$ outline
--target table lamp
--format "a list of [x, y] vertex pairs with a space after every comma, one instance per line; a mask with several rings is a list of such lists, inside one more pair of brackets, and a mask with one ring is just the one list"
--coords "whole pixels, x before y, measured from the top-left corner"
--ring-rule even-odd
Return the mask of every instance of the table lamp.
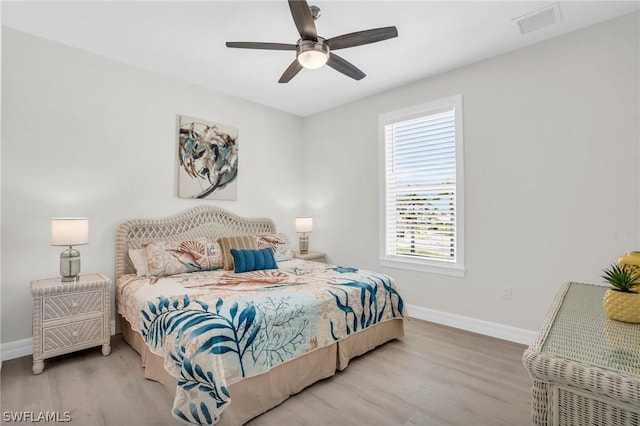
[[68, 246], [68, 248], [62, 251], [60, 255], [60, 272], [63, 282], [75, 281], [80, 273], [80, 252], [72, 247], [78, 245], [88, 244], [88, 232], [89, 226], [87, 218], [78, 218], [65, 217], [61, 218], [51, 218], [51, 244], [54, 246]]
[[295, 222], [295, 228], [297, 233], [302, 233], [299, 240], [299, 250], [301, 254], [307, 254], [309, 246], [309, 239], [306, 233], [312, 232], [313, 228], [313, 219], [310, 217], [296, 217]]

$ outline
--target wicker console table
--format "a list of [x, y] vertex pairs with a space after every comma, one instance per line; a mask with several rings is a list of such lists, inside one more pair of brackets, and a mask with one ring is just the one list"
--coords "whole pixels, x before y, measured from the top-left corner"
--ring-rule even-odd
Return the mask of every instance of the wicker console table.
[[602, 300], [606, 287], [586, 284], [568, 283], [559, 292], [534, 342], [524, 353], [523, 362], [533, 380], [532, 397], [532, 420], [534, 425], [640, 425], [640, 324], [629, 324], [608, 319], [602, 308]]

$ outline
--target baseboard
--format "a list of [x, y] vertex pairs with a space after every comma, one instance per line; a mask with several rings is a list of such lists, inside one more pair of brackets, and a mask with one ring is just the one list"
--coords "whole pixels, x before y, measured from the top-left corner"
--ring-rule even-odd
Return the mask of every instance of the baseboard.
[[415, 305], [410, 305], [406, 305], [410, 317], [453, 327], [509, 341], [527, 345], [531, 344], [536, 334], [535, 331], [528, 330], [491, 322], [435, 310]]
[[5, 343], [1, 345], [1, 353], [2, 361], [5, 361], [30, 355], [33, 353], [32, 348], [32, 338], [27, 338], [25, 339], [19, 340]]
[[[415, 305], [406, 304], [410, 316], [414, 318], [428, 321], [453, 327], [522, 344], [529, 345], [534, 339], [536, 332], [463, 316], [430, 309]], [[20, 340], [5, 343], [0, 346], [1, 361], [5, 361], [25, 356], [32, 355], [32, 337]], [[111, 335], [115, 335], [115, 321], [111, 320]]]
[[[28, 338], [20, 340], [5, 343], [0, 346], [1, 361], [7, 361], [13, 359], [31, 355], [33, 352], [32, 344], [33, 344], [32, 338]], [[113, 319], [110, 324], [110, 331], [111, 335], [115, 335], [115, 322]]]

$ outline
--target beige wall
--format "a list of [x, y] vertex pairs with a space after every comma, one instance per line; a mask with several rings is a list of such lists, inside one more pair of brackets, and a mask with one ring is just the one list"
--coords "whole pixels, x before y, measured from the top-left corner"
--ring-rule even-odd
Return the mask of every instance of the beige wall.
[[[240, 174], [237, 202], [211, 202], [243, 215], [274, 217], [280, 229], [296, 241], [292, 218], [303, 213], [315, 217], [310, 248], [326, 251], [333, 262], [378, 270], [378, 114], [461, 93], [464, 107], [467, 274], [462, 278], [389, 269], [403, 291], [406, 301], [412, 305], [528, 330], [536, 330], [561, 282], [571, 280], [598, 282], [601, 269], [626, 250], [639, 249], [640, 222], [638, 17], [636, 13], [318, 114], [304, 119], [11, 30], [3, 29], [2, 56], [1, 259], [2, 343], [12, 342], [31, 337], [30, 279], [57, 276], [59, 248], [49, 246], [49, 218], [68, 214], [91, 218], [90, 244], [82, 247], [83, 271], [102, 271], [113, 278], [113, 236], [118, 222], [135, 217], [157, 217], [181, 211], [201, 202], [176, 198], [176, 114], [186, 114], [234, 125], [240, 128]], [[504, 284], [514, 287], [511, 302], [500, 299]]]
[[[561, 283], [570, 280], [599, 283], [600, 270], [628, 250], [639, 249], [639, 54], [638, 13], [623, 17], [308, 117], [305, 121], [304, 158], [309, 159], [305, 171], [309, 213], [315, 217], [310, 247], [327, 251], [331, 262], [382, 270], [396, 278], [408, 304], [527, 330], [537, 329]], [[466, 247], [467, 272], [464, 278], [380, 268], [378, 261], [378, 114], [462, 93], [464, 116]], [[512, 301], [501, 300], [502, 286], [512, 286]]]
[[203, 202], [176, 198], [177, 149], [176, 122], [179, 113], [239, 127], [239, 160], [238, 201], [204, 202], [221, 206], [242, 215], [273, 217], [280, 229], [295, 238], [293, 223], [299, 208], [301, 196], [298, 160], [302, 118], [130, 66], [16, 31], [4, 28], [2, 52], [2, 286], [2, 343], [31, 337], [31, 298], [28, 285], [32, 279], [57, 276], [61, 248], [50, 246], [50, 218], [57, 216], [87, 216], [90, 220], [90, 244], [80, 247], [83, 272], [100, 271], [113, 278], [115, 229], [120, 222], [134, 217], [160, 217], [179, 212]]

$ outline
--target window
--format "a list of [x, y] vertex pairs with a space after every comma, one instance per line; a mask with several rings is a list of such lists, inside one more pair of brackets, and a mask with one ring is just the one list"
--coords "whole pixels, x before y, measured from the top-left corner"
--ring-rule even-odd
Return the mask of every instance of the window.
[[379, 117], [379, 127], [381, 151], [381, 228], [380, 249], [382, 266], [419, 270], [457, 276], [464, 276], [464, 226], [462, 108], [462, 96], [458, 95], [410, 108], [383, 114]]

